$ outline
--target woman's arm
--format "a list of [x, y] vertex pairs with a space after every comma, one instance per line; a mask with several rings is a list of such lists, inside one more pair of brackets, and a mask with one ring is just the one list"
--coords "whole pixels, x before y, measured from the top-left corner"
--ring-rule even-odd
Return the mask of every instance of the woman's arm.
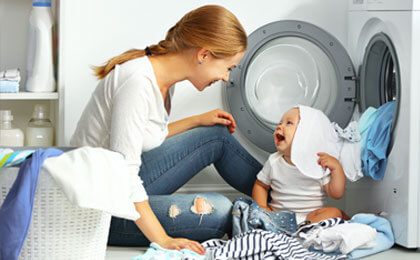
[[345, 179], [344, 171], [340, 163], [336, 158], [325, 153], [318, 153], [319, 158], [318, 163], [324, 168], [329, 168], [331, 172], [330, 178], [330, 182], [324, 185], [325, 190], [330, 197], [336, 199], [340, 199], [344, 195], [346, 178]]
[[178, 134], [193, 128], [200, 126], [211, 126], [216, 124], [220, 124], [228, 126], [230, 132], [233, 133], [236, 127], [236, 122], [231, 114], [220, 109], [216, 109], [206, 113], [186, 118], [169, 124], [168, 127], [169, 132], [167, 138]]
[[258, 203], [258, 205], [268, 211], [272, 211], [272, 209], [267, 205], [268, 195], [268, 191], [270, 188], [270, 186], [263, 183], [257, 179], [254, 184], [252, 192], [252, 199]]
[[167, 235], [167, 234], [153, 212], [147, 200], [146, 201], [138, 202], [134, 203], [137, 211], [139, 212], [140, 218], [135, 221], [136, 224], [143, 233], [149, 240], [149, 241], [154, 242], [167, 249], [182, 250], [180, 249], [186, 248], [196, 252], [200, 254], [204, 254], [205, 250], [198, 242], [186, 239], [178, 238], [173, 238]]

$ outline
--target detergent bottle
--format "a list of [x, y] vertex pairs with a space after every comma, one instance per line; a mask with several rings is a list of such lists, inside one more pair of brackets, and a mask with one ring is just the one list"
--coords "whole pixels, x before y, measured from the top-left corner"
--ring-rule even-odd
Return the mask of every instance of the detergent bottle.
[[13, 117], [10, 110], [0, 110], [0, 147], [5, 146], [10, 147], [14, 147], [23, 146], [24, 142], [24, 136], [22, 130], [13, 127], [11, 123], [13, 119]]
[[28, 54], [27, 65], [27, 80], [25, 89], [30, 92], [55, 92], [55, 85], [53, 61], [53, 34], [52, 29], [53, 23], [53, 17], [51, 9], [51, 0], [33, 0], [33, 6], [30, 15]]

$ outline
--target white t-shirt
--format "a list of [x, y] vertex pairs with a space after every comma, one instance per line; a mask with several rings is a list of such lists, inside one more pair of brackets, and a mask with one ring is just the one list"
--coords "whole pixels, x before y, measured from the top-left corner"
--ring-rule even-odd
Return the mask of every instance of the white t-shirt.
[[262, 170], [261, 170], [256, 178], [265, 184], [270, 186], [272, 190], [270, 194], [272, 199], [269, 205], [274, 211], [285, 211], [297, 213], [297, 222], [299, 223], [305, 219], [307, 214], [324, 206], [326, 195], [322, 185], [329, 183], [330, 179], [329, 175], [321, 179], [315, 179], [308, 177], [300, 172], [296, 167], [286, 162], [281, 154], [277, 152], [270, 155]]
[[141, 163], [141, 156], [142, 152], [150, 150], [162, 144], [168, 133], [168, 113], [165, 108], [170, 109], [170, 101], [175, 87], [171, 87], [164, 105], [164, 100], [157, 84], [152, 65], [147, 57], [141, 57], [116, 66], [106, 77], [99, 82], [79, 121], [74, 134], [71, 139], [70, 144], [74, 146], [86, 146], [101, 147], [121, 153], [127, 162], [132, 179], [132, 198], [134, 202], [139, 202], [147, 199], [147, 195], [138, 174]]

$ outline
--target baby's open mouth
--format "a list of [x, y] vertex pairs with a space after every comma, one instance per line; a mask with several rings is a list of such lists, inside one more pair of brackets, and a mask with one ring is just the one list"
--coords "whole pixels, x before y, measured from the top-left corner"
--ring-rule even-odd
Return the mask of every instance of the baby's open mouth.
[[278, 133], [277, 132], [276, 137], [277, 141], [280, 142], [285, 140], [285, 137], [282, 135]]

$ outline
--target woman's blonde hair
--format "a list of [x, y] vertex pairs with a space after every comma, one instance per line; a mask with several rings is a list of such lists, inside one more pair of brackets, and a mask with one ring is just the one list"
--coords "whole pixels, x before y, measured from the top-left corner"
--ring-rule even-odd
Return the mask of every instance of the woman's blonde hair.
[[132, 49], [112, 58], [104, 66], [94, 66], [93, 69], [96, 76], [100, 79], [104, 78], [117, 65], [136, 58], [147, 55], [160, 55], [178, 52], [192, 48], [206, 48], [215, 58], [222, 58], [234, 55], [247, 49], [247, 36], [244, 29], [234, 14], [223, 7], [215, 5], [206, 5], [191, 11], [185, 15], [168, 31], [165, 39], [154, 45], [150, 45], [147, 51], [142, 49]]

